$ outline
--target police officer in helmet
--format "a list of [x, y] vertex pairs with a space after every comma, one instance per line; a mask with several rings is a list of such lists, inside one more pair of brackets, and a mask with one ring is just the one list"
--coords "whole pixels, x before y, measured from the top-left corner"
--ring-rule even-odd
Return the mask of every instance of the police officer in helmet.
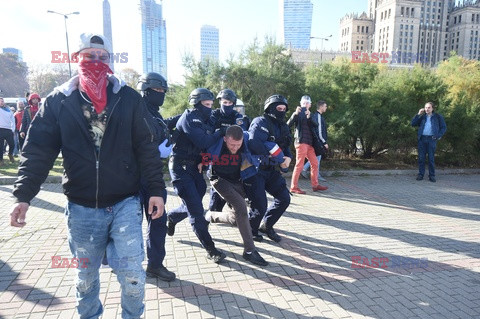
[[[227, 128], [233, 125], [239, 125], [244, 131], [248, 130], [248, 127], [244, 121], [243, 116], [234, 109], [237, 104], [237, 97], [234, 91], [230, 89], [225, 89], [218, 92], [217, 99], [219, 100], [220, 108], [212, 111], [212, 115], [210, 118], [210, 124], [215, 130], [220, 130], [223, 135]], [[217, 193], [213, 187], [210, 190], [210, 199], [209, 210], [214, 211], [221, 212], [226, 203], [224, 199]]]
[[168, 212], [167, 219], [168, 235], [172, 236], [175, 231], [175, 225], [188, 216], [193, 229], [200, 242], [207, 252], [207, 258], [219, 263], [227, 256], [216, 248], [208, 230], [208, 223], [204, 217], [204, 209], [202, 203], [202, 199], [206, 191], [206, 184], [200, 168], [202, 162], [201, 153], [217, 142], [221, 135], [220, 130], [215, 133], [208, 123], [210, 118], [213, 104], [215, 97], [210, 90], [203, 88], [197, 88], [191, 92], [188, 103], [194, 107], [185, 111], [176, 124], [178, 136], [173, 148], [169, 163], [169, 169], [173, 186], [177, 195], [182, 199], [182, 206]]
[[[167, 232], [167, 217], [165, 213], [159, 219], [152, 219], [150, 214], [147, 213], [150, 195], [142, 178], [140, 195], [148, 224], [147, 237], [146, 241], [148, 265], [146, 271], [147, 275], [159, 278], [164, 281], [174, 281], [176, 274], [168, 270], [163, 264], [166, 253], [165, 248], [165, 240]], [[157, 73], [151, 72], [141, 76], [136, 87], [140, 90], [150, 115], [154, 118], [155, 130], [158, 131], [162, 141], [161, 146], [165, 147], [167, 141], [168, 131], [167, 126], [159, 112], [159, 108], [163, 105], [165, 95], [168, 90], [167, 82], [164, 77]], [[160, 148], [160, 156], [165, 159], [169, 153], [168, 148]], [[167, 192], [165, 191], [162, 195], [164, 202], [166, 203]]]
[[[290, 194], [286, 186], [286, 181], [279, 171], [286, 172], [293, 157], [289, 148], [291, 141], [290, 131], [285, 121], [285, 116], [288, 109], [288, 104], [287, 100], [284, 96], [276, 94], [271, 96], [265, 101], [264, 108], [264, 115], [253, 119], [249, 129], [249, 137], [248, 146], [253, 154], [262, 156], [258, 174], [248, 180], [243, 181], [248, 199], [251, 201], [250, 210], [250, 221], [254, 240], [260, 241], [264, 238], [258, 234], [258, 231], [266, 234], [271, 240], [278, 242], [282, 239], [275, 231], [273, 227], [280, 218], [290, 204]], [[282, 150], [284, 155], [283, 160], [279, 165], [272, 160]], [[268, 200], [267, 202], [266, 191], [274, 197], [274, 202], [267, 208]], [[272, 147], [268, 148], [264, 146], [267, 141], [274, 142]]]
[[247, 131], [249, 127], [251, 122], [249, 117], [246, 114], [245, 109], [245, 105], [243, 101], [239, 99], [237, 99], [237, 102], [235, 106], [234, 105], [234, 110], [241, 114], [243, 117], [243, 124], [246, 129]]

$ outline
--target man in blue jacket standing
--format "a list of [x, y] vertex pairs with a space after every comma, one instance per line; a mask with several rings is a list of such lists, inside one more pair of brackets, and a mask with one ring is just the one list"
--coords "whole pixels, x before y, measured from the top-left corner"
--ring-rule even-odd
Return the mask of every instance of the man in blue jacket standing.
[[437, 141], [446, 133], [446, 125], [443, 117], [439, 114], [434, 112], [435, 106], [433, 102], [427, 102], [424, 108], [421, 108], [418, 113], [411, 121], [411, 126], [419, 126], [418, 133], [418, 155], [419, 171], [416, 180], [422, 180], [425, 172], [425, 162], [427, 151], [428, 153], [429, 180], [436, 183], [435, 172], [434, 155]]

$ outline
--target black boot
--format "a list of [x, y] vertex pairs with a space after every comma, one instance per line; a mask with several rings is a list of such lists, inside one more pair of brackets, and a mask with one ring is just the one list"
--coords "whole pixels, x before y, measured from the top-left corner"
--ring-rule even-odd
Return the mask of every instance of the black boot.
[[260, 226], [259, 231], [266, 234], [270, 239], [278, 243], [279, 242], [281, 241], [281, 237], [277, 234], [273, 228], [274, 227], [268, 228], [267, 229], [265, 225], [261, 225], [263, 226]]
[[224, 260], [226, 257], [225, 253], [224, 253], [219, 250], [215, 248], [212, 248], [207, 250], [208, 253], [207, 258], [214, 261], [217, 264]]
[[175, 232], [175, 229], [176, 223], [172, 221], [170, 217], [168, 215], [167, 217], [167, 233], [169, 236], [173, 236]]
[[161, 280], [169, 282], [175, 280], [176, 276], [175, 273], [172, 272], [162, 265], [158, 268], [154, 268], [149, 266], [147, 266], [146, 272], [149, 277], [156, 277], [160, 279]]
[[268, 264], [268, 262], [264, 260], [258, 252], [256, 249], [255, 251], [254, 251], [250, 253], [245, 252], [243, 255], [243, 258], [248, 261], [256, 265], [263, 266], [267, 266]]

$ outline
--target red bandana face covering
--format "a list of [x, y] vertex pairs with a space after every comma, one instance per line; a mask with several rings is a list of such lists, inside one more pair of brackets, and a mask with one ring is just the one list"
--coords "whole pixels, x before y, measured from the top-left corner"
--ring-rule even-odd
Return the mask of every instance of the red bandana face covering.
[[107, 89], [108, 81], [107, 74], [111, 74], [113, 73], [107, 64], [96, 61], [88, 61], [83, 60], [79, 64], [78, 72], [81, 89], [86, 93], [91, 100], [98, 115], [104, 110], [107, 102]]

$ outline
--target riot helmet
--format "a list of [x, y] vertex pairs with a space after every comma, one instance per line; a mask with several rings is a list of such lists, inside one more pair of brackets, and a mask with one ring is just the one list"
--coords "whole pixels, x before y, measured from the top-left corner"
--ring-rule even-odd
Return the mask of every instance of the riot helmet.
[[270, 106], [275, 105], [275, 107], [280, 104], [284, 104], [286, 107], [286, 111], [288, 111], [288, 102], [286, 98], [284, 96], [276, 94], [277, 95], [273, 95], [268, 98], [267, 99], [264, 104], [264, 112], [266, 112], [269, 110]]
[[217, 99], [224, 99], [232, 102], [235, 107], [237, 101], [237, 97], [234, 91], [230, 89], [225, 89], [221, 91], [220, 91], [217, 96]]
[[215, 100], [214, 94], [209, 90], [205, 88], [198, 88], [193, 90], [190, 94], [188, 98], [190, 106], [191, 105], [195, 105], [200, 102], [202, 101], [209, 100]]
[[234, 107], [234, 111], [235, 110], [239, 113], [243, 115], [245, 115], [245, 106], [242, 100], [238, 99], [237, 100], [237, 101]]
[[168, 85], [166, 79], [161, 75], [157, 73], [153, 72], [148, 72], [150, 73], [144, 74], [142, 75], [138, 81], [137, 85], [137, 89], [142, 91], [146, 91], [147, 89], [162, 88], [166, 93], [168, 90]]

